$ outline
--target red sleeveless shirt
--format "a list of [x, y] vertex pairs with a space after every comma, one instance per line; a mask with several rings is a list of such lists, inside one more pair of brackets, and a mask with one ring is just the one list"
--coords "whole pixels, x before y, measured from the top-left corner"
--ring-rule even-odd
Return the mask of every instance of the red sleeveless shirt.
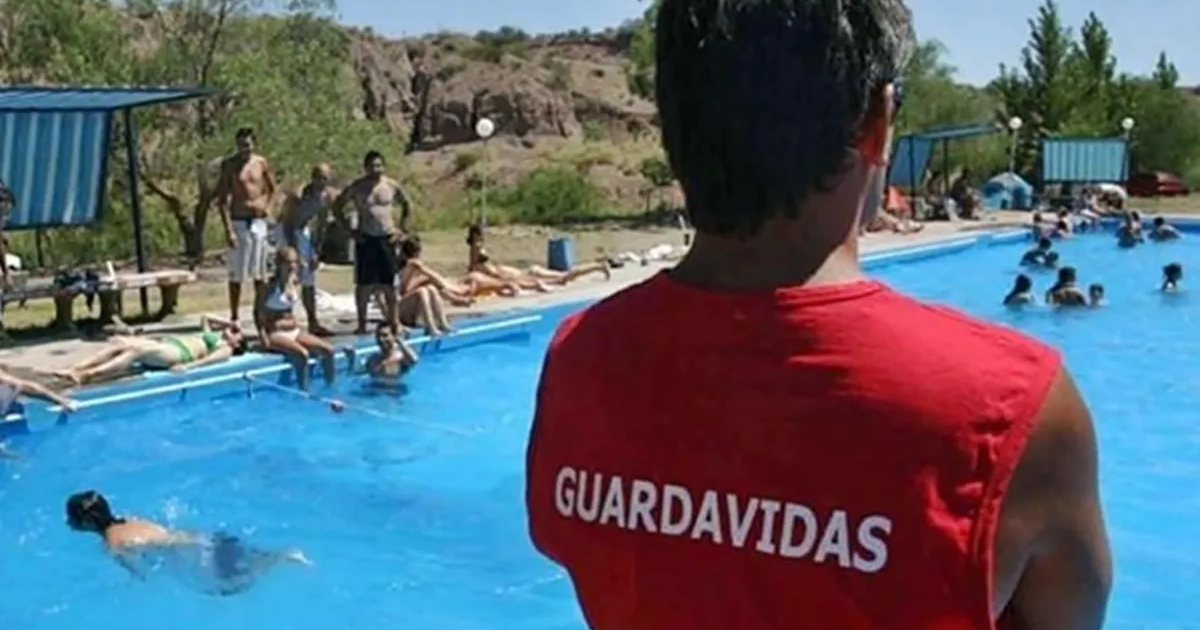
[[562, 322], [546, 357], [528, 451], [527, 506], [532, 539], [539, 550], [568, 570], [586, 619], [594, 630], [795, 630], [992, 628], [993, 539], [1002, 500], [1037, 413], [1061, 367], [1056, 351], [1011, 330], [907, 298], [874, 281], [750, 294], [721, 294], [690, 289], [663, 275], [619, 293]]

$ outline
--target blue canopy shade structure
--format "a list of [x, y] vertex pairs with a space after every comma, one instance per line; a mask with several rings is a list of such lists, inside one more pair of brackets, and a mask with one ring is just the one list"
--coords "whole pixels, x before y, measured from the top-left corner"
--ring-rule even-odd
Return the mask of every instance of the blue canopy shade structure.
[[1128, 178], [1128, 141], [1123, 137], [1105, 138], [1046, 138], [1042, 144], [1042, 181], [1048, 183], [1108, 183], [1125, 182]]
[[1029, 210], [1033, 208], [1034, 194], [1034, 188], [1017, 173], [1007, 172], [995, 176], [983, 185], [980, 190], [984, 207], [991, 209], [1002, 209]]
[[[123, 113], [138, 271], [145, 271], [146, 266], [137, 173], [137, 139], [132, 110], [139, 107], [184, 101], [214, 95], [214, 91], [201, 88], [138, 88], [11, 86], [0, 88], [0, 176], [13, 193], [17, 203], [3, 229], [9, 230], [86, 225], [102, 219], [107, 189], [109, 156], [112, 140], [112, 118], [117, 111]], [[145, 311], [146, 295], [143, 290], [142, 301]]]
[[935, 144], [941, 142], [942, 156], [945, 170], [948, 170], [948, 141], [968, 139], [998, 132], [1003, 128], [996, 123], [989, 122], [937, 128], [902, 136], [894, 141], [892, 156], [889, 164], [888, 185], [907, 188], [914, 192], [923, 180], [934, 152]]

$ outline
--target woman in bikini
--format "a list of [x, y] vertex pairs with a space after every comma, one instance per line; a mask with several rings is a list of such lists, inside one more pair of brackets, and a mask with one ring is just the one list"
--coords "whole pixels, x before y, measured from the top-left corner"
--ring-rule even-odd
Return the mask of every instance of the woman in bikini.
[[468, 270], [502, 281], [515, 282], [529, 281], [562, 286], [578, 278], [595, 273], [603, 274], [607, 280], [611, 277], [611, 270], [607, 262], [598, 262], [578, 266], [568, 271], [555, 271], [533, 264], [523, 271], [515, 267], [497, 263], [491, 260], [484, 247], [484, 235], [481, 225], [472, 225], [468, 229], [466, 242], [469, 248]]
[[416, 292], [423, 287], [432, 287], [447, 301], [456, 306], [471, 306], [477, 297], [488, 295], [498, 295], [504, 297], [515, 297], [523, 288], [543, 292], [550, 290], [539, 281], [530, 278], [522, 281], [511, 281], [501, 280], [476, 271], [470, 271], [458, 283], [446, 278], [425, 264], [420, 258], [422, 247], [419, 237], [414, 235], [405, 239], [401, 245], [401, 252], [405, 262], [400, 275], [400, 294], [402, 298]]
[[298, 274], [300, 266], [299, 255], [295, 249], [285, 246], [277, 249], [275, 259], [275, 273], [267, 288], [267, 294], [262, 313], [265, 346], [270, 350], [284, 355], [292, 361], [296, 369], [297, 381], [301, 389], [307, 389], [309, 384], [308, 360], [313, 354], [321, 359], [323, 376], [327, 384], [333, 384], [336, 373], [334, 362], [334, 348], [323, 339], [301, 328], [294, 314], [295, 307], [299, 302], [300, 287]]
[[152, 338], [123, 335], [113, 337], [106, 348], [95, 355], [65, 370], [54, 372], [57, 376], [79, 385], [99, 379], [115, 377], [124, 373], [136, 364], [147, 369], [179, 372], [220, 362], [245, 353], [247, 342], [239, 326], [222, 319], [207, 315], [201, 318], [201, 329], [200, 333]]

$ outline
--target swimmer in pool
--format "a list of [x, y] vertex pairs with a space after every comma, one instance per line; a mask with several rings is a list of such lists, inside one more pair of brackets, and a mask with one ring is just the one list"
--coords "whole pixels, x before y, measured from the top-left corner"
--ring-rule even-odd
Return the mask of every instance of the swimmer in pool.
[[1105, 293], [1105, 289], [1103, 285], [1098, 283], [1092, 283], [1088, 289], [1088, 294], [1089, 306], [1093, 308], [1099, 307], [1104, 304]]
[[121, 566], [140, 579], [144, 578], [138, 567], [139, 556], [144, 552], [188, 549], [201, 551], [207, 565], [211, 567], [216, 584], [216, 593], [222, 595], [236, 594], [249, 588], [257, 576], [280, 563], [312, 565], [301, 551], [268, 552], [247, 547], [235, 537], [222, 533], [206, 536], [170, 530], [152, 521], [114, 516], [107, 499], [97, 492], [90, 490], [71, 495], [66, 502], [67, 525], [75, 531], [96, 533], [102, 537], [107, 550]]
[[1179, 284], [1183, 277], [1183, 268], [1181, 264], [1177, 262], [1173, 262], [1163, 267], [1163, 279], [1161, 287], [1161, 291], [1165, 293], [1174, 293], [1180, 290]]
[[390, 326], [385, 322], [378, 325], [376, 331], [376, 339], [379, 351], [366, 360], [366, 369], [375, 381], [394, 382], [409, 371], [418, 362], [418, 354], [403, 340], [398, 338], [394, 335]]
[[1038, 239], [1037, 245], [1034, 248], [1027, 251], [1021, 258], [1020, 264], [1024, 266], [1033, 266], [1044, 265], [1048, 255], [1052, 252], [1053, 242], [1048, 238], [1044, 236]]
[[1041, 267], [1047, 269], [1057, 269], [1060, 259], [1059, 252], [1051, 251], [1046, 254], [1044, 259], [1040, 264]]
[[1003, 304], [1010, 307], [1017, 308], [1035, 303], [1032, 280], [1026, 274], [1018, 274], [1010, 291], [1003, 300]]
[[1177, 228], [1167, 223], [1163, 217], [1155, 217], [1152, 222], [1153, 226], [1148, 237], [1152, 240], [1160, 242], [1179, 239], [1181, 235]]
[[1089, 297], [1077, 286], [1077, 273], [1074, 267], [1064, 267], [1059, 270], [1056, 282], [1046, 293], [1045, 300], [1047, 304], [1060, 307], [1072, 307], [1087, 306]]
[[1132, 248], [1144, 241], [1144, 237], [1141, 226], [1140, 216], [1136, 212], [1126, 215], [1124, 222], [1117, 232], [1118, 244], [1120, 248]]

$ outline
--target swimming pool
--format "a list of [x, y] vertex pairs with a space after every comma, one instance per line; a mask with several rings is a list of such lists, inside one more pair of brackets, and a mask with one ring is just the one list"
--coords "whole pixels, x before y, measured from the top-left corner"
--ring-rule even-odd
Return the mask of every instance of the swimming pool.
[[[292, 630], [401, 627], [418, 629], [583, 628], [568, 582], [528, 545], [523, 514], [523, 459], [535, 380], [550, 331], [571, 306], [544, 311], [542, 319], [469, 347], [427, 353], [401, 396], [368, 393], [355, 379], [344, 379], [337, 391], [350, 405], [345, 414], [263, 385], [249, 388], [242, 379], [87, 409], [67, 425], [12, 438], [25, 460], [0, 466], [0, 620], [20, 630], [72, 630], [110, 622], [128, 630], [144, 628]], [[1096, 417], [1102, 445], [1104, 494], [1119, 573], [1108, 628], [1188, 628], [1200, 607], [1189, 594], [1200, 575], [1200, 489], [1200, 434], [1192, 414], [1200, 370], [1187, 361], [1199, 344], [1191, 328], [1200, 320], [1200, 298], [1185, 294], [1167, 301], [1154, 292], [1162, 264], [1178, 259], [1188, 269], [1200, 269], [1200, 239], [1118, 252], [1110, 236], [1095, 236], [1060, 245], [1066, 263], [1079, 267], [1081, 280], [1105, 283], [1111, 304], [1102, 310], [1073, 313], [1010, 312], [997, 305], [1014, 276], [1023, 244], [972, 245], [969, 238], [949, 247], [960, 253], [879, 268], [876, 273], [901, 288], [1026, 330], [1063, 348]], [[66, 494], [92, 487], [107, 493], [118, 511], [162, 519], [188, 529], [225, 529], [268, 547], [302, 546], [318, 565], [312, 569], [282, 567], [245, 595], [229, 598], [206, 597], [167, 577], [136, 584], [99, 552], [96, 540], [66, 530], [61, 510]], [[1051, 277], [1038, 275], [1034, 281], [1044, 290]]]

